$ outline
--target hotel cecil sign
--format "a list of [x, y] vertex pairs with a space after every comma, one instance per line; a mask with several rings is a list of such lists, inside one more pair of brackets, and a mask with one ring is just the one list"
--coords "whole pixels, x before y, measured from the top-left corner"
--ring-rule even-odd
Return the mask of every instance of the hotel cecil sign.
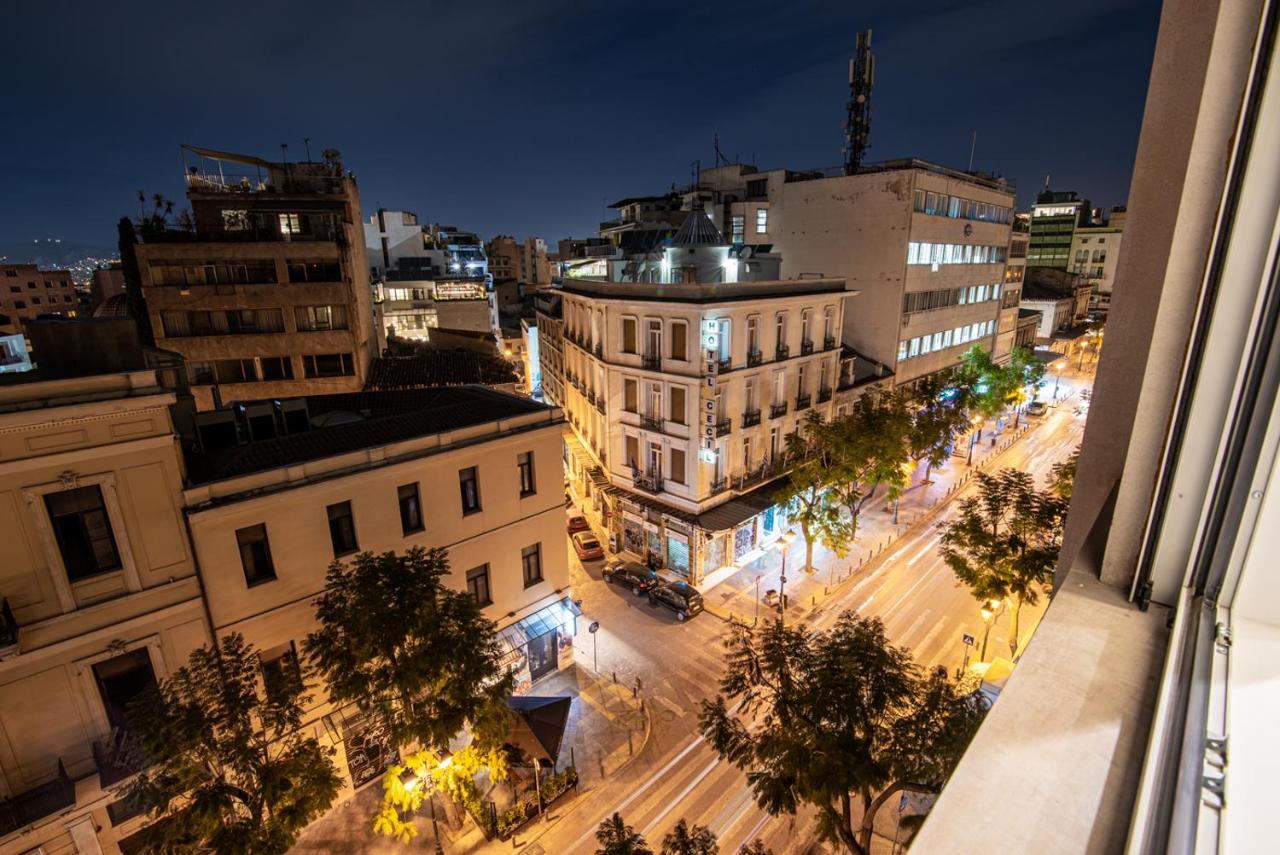
[[714, 464], [716, 460], [716, 423], [717, 419], [715, 393], [715, 383], [719, 368], [720, 338], [720, 327], [717, 319], [704, 319], [701, 324], [701, 347], [704, 378], [701, 385], [700, 404], [700, 428], [701, 432], [699, 456], [700, 460], [709, 464]]

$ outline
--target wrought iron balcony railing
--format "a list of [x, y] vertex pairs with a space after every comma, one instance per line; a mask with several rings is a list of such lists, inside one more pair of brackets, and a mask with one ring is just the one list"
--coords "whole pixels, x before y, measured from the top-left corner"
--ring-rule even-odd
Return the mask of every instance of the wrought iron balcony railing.
[[762, 364], [762, 353], [758, 350], [753, 350], [747, 352], [747, 363], [748, 367], [754, 367]]
[[645, 473], [633, 468], [632, 475], [633, 486], [644, 491], [654, 493], [659, 493], [663, 491], [663, 479], [659, 474], [653, 473]]
[[716, 424], [716, 437], [722, 437], [728, 435], [731, 431], [732, 420], [726, 417], [717, 419]]
[[828, 336], [824, 338], [824, 350], [831, 350], [835, 349], [837, 339], [833, 336]]
[[819, 404], [827, 402], [832, 398], [832, 389], [829, 387], [823, 387], [818, 390], [817, 397], [817, 401]]
[[808, 408], [811, 404], [811, 395], [807, 394], [797, 395], [795, 407], [796, 412], [799, 412]]
[[663, 427], [663, 418], [646, 414], [640, 415], [640, 423], [643, 428], [656, 431], [661, 431]]
[[785, 344], [779, 344], [775, 350], [775, 361], [781, 361], [789, 358], [789, 346]]
[[743, 428], [747, 428], [759, 425], [761, 420], [761, 415], [759, 409], [749, 410], [744, 412], [742, 418], [742, 424]]
[[785, 401], [772, 404], [770, 407], [770, 419], [776, 419], [782, 417], [788, 412], [788, 405]]
[[647, 370], [660, 370], [662, 359], [660, 355], [654, 354], [646, 354], [641, 357], [641, 367]]
[[808, 355], [814, 353], [814, 342], [810, 339], [806, 339], [801, 341], [801, 355]]

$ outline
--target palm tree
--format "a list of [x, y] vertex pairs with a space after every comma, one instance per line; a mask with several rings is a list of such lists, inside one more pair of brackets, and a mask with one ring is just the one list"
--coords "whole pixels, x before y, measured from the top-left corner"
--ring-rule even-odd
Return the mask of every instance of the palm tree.
[[718, 849], [716, 835], [706, 826], [695, 825], [691, 828], [683, 817], [669, 834], [664, 837], [662, 848], [662, 855], [716, 855]]
[[597, 831], [596, 838], [600, 846], [594, 855], [654, 855], [641, 834], [635, 832], [616, 811], [611, 817], [602, 822]]

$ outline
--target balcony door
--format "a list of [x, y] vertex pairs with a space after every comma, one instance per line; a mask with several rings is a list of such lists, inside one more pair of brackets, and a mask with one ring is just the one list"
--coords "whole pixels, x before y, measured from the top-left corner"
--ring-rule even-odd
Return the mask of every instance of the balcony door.
[[662, 353], [662, 322], [658, 320], [649, 320], [647, 327], [647, 346], [645, 356], [652, 358], [660, 358]]
[[647, 474], [655, 478], [661, 477], [662, 470], [662, 447], [656, 444], [650, 444], [648, 451], [648, 467]]
[[107, 718], [113, 733], [124, 731], [128, 726], [127, 710], [130, 702], [157, 683], [147, 649], [143, 648], [120, 655], [93, 665], [92, 669]]

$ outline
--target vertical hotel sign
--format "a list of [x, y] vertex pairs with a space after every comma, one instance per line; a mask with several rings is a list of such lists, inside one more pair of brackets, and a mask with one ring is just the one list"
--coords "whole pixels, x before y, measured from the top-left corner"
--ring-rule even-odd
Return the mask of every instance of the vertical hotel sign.
[[703, 463], [714, 464], [716, 460], [716, 416], [715, 385], [719, 367], [720, 340], [720, 327], [717, 319], [703, 319], [701, 323], [701, 343], [704, 378], [701, 385], [700, 402], [700, 441], [699, 458]]

